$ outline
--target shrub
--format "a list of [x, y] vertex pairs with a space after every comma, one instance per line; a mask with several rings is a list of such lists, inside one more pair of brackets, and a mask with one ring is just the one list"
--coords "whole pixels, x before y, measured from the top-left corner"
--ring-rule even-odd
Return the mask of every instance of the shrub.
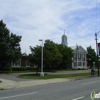
[[82, 70], [88, 70], [88, 68], [82, 68]]
[[26, 69], [26, 67], [12, 67], [12, 70], [15, 71], [25, 71]]
[[8, 64], [4, 66], [4, 70], [7, 71], [12, 71], [12, 67]]
[[36, 68], [32, 67], [26, 67], [26, 70], [36, 70]]

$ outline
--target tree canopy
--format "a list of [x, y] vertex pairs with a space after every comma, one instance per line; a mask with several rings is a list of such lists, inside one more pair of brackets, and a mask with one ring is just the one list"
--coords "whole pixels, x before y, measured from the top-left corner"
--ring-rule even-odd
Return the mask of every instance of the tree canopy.
[[62, 59], [62, 54], [60, 54], [59, 50], [54, 42], [49, 40], [46, 40], [44, 44], [44, 50], [47, 52], [44, 52], [45, 66], [46, 67], [48, 67], [48, 69], [53, 69], [57, 68], [60, 63], [61, 63]]
[[21, 36], [17, 36], [16, 34], [10, 33], [9, 29], [7, 28], [5, 23], [3, 23], [2, 19], [0, 22], [0, 69], [2, 69], [3, 70], [5, 65], [11, 61], [12, 60], [18, 59], [21, 55], [21, 50], [19, 42], [21, 41]]
[[[68, 64], [72, 62], [73, 52], [74, 51], [70, 48], [59, 44], [57, 44], [50, 40], [45, 40], [43, 50], [43, 55], [44, 69], [49, 70], [57, 69], [62, 68], [63, 70], [64, 66], [66, 68], [68, 68]], [[34, 47], [30, 47], [31, 53], [29, 58], [30, 58], [32, 62], [34, 62], [40, 66], [42, 65], [40, 65], [41, 63], [41, 46], [38, 46]]]
[[70, 47], [66, 46], [64, 46], [61, 44], [57, 44], [57, 46], [59, 50], [62, 55], [62, 61], [59, 67], [67, 68], [71, 67], [68, 65], [72, 63], [72, 58], [74, 55], [73, 56], [73, 51]]
[[90, 46], [88, 47], [87, 48], [87, 53], [88, 51], [87, 56], [88, 66], [93, 67], [93, 62], [95, 62], [96, 64], [97, 57], [94, 49]]

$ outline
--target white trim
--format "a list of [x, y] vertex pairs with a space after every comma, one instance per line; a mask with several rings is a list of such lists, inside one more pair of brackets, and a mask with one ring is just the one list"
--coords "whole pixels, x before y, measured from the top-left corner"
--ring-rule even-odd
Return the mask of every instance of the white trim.
[[11, 62], [11, 66], [14, 67], [21, 67], [21, 59], [17, 60], [17, 61], [16, 65], [12, 60]]

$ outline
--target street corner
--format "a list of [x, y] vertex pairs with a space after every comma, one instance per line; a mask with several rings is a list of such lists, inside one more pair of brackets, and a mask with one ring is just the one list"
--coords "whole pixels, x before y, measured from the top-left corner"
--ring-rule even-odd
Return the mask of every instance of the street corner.
[[19, 84], [18, 82], [10, 80], [4, 79], [0, 79], [1, 81], [0, 86], [0, 90], [3, 90], [16, 88]]

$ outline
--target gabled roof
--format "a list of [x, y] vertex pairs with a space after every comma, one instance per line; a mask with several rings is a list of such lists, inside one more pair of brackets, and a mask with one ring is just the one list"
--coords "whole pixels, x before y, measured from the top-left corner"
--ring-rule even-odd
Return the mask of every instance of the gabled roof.
[[82, 52], [87, 53], [87, 51], [81, 46], [71, 46], [70, 48], [75, 52]]

